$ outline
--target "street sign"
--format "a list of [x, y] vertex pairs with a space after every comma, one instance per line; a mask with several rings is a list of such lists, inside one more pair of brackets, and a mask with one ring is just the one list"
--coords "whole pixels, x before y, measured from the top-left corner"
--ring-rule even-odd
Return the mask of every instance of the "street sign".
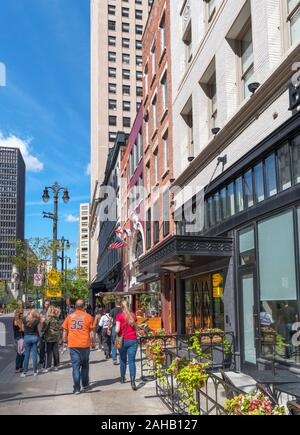
[[61, 299], [62, 297], [62, 291], [58, 289], [52, 288], [47, 288], [46, 291], [46, 297], [52, 299], [52, 298], [56, 298]]
[[43, 278], [44, 278], [43, 274], [37, 273], [38, 274], [34, 274], [34, 286], [37, 287], [41, 287], [43, 283]]
[[61, 274], [55, 269], [53, 269], [48, 273], [47, 278], [47, 279], [50, 285], [55, 286], [56, 286], [60, 283], [61, 279]]

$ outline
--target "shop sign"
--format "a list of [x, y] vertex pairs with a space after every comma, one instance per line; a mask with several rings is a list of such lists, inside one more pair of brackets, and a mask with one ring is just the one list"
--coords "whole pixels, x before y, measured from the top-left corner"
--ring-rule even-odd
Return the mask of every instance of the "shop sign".
[[224, 293], [223, 282], [223, 276], [221, 273], [217, 273], [212, 275], [213, 289], [213, 297], [216, 298], [220, 298], [222, 297]]

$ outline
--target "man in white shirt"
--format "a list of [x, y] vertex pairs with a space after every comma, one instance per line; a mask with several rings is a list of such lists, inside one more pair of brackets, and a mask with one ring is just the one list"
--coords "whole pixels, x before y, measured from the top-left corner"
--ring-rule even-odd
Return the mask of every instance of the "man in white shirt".
[[102, 333], [104, 352], [107, 360], [111, 357], [111, 337], [108, 332], [109, 330], [109, 325], [110, 319], [109, 312], [107, 309], [107, 312], [101, 317], [100, 321], [99, 326], [102, 327]]

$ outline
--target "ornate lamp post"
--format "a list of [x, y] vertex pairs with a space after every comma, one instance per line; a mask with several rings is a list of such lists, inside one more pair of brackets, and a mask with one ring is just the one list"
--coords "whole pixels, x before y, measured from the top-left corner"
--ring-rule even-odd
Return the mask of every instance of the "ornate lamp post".
[[65, 204], [69, 202], [70, 198], [69, 193], [67, 188], [60, 186], [56, 181], [53, 186], [45, 187], [42, 198], [45, 203], [49, 202], [50, 198], [49, 194], [49, 190], [53, 190], [54, 204], [54, 213], [49, 213], [43, 212], [43, 217], [53, 220], [53, 264], [52, 264], [54, 269], [57, 269], [57, 249], [58, 251], [57, 242], [58, 220], [58, 203], [59, 195], [60, 191], [64, 191], [63, 196], [63, 201]]

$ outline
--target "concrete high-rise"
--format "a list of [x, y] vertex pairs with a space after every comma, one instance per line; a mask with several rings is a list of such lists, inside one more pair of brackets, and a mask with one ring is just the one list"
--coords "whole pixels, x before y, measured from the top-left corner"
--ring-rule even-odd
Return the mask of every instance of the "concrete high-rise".
[[114, 145], [118, 131], [124, 132], [129, 135], [139, 107], [141, 103], [143, 94], [142, 81], [143, 77], [142, 68], [142, 40], [143, 32], [152, 0], [91, 0], [91, 195], [92, 199], [91, 220], [91, 252], [92, 256], [90, 277], [92, 281], [96, 274], [97, 268], [97, 243], [99, 226], [97, 226], [96, 200], [98, 195], [98, 188], [103, 181], [108, 152]]
[[4, 147], [0, 147], [0, 281], [10, 281], [12, 272], [12, 264], [10, 258], [15, 255], [16, 249], [14, 241], [19, 240], [24, 240], [25, 203], [25, 164], [21, 153], [19, 149]]
[[78, 258], [78, 266], [86, 271], [88, 277], [89, 275], [89, 225], [90, 207], [89, 203], [80, 204], [80, 212], [79, 231], [79, 235]]

